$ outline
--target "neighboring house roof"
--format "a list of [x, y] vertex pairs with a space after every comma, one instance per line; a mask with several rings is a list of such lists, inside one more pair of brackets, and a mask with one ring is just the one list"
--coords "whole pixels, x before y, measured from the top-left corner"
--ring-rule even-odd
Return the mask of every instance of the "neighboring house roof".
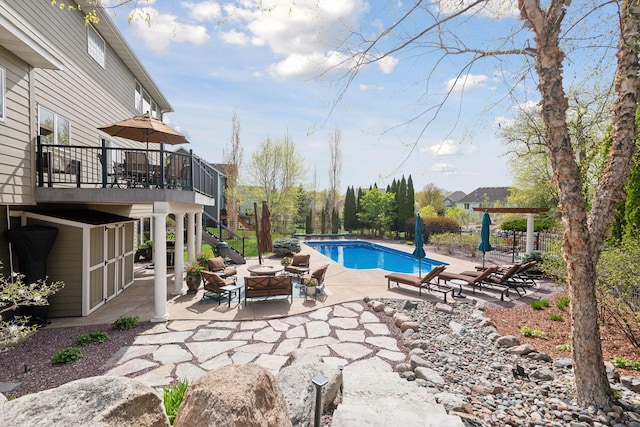
[[447, 199], [454, 203], [458, 202], [466, 196], [466, 193], [465, 193], [461, 191], [456, 191], [452, 193], [445, 197], [445, 199]]
[[479, 187], [458, 201], [458, 203], [482, 203], [484, 202], [493, 203], [497, 201], [505, 201], [509, 194], [509, 187]]
[[226, 176], [225, 172], [227, 168], [227, 164], [219, 163], [209, 163], [214, 169], [218, 171], [221, 176]]

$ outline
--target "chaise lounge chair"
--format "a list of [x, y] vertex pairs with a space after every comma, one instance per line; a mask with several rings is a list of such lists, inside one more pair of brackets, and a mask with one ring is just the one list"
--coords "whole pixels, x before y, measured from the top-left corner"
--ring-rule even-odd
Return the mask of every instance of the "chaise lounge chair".
[[[510, 289], [515, 289], [519, 296], [523, 295], [520, 290], [524, 293], [526, 293], [526, 288], [535, 286], [535, 283], [532, 284], [530, 280], [523, 280], [518, 277], [518, 272], [522, 270], [522, 266], [519, 262], [506, 269], [501, 269], [500, 267], [493, 273], [482, 280], [482, 283], [488, 286], [506, 288], [501, 293], [501, 300], [503, 300], [505, 293], [508, 297]], [[465, 271], [459, 274], [476, 277], [482, 274], [484, 271]]]
[[439, 283], [433, 280], [437, 277], [446, 269], [446, 266], [442, 265], [440, 266], [433, 267], [431, 271], [421, 278], [412, 275], [400, 273], [391, 273], [384, 276], [388, 279], [388, 289], [390, 289], [390, 283], [395, 282], [397, 286], [404, 284], [416, 287], [419, 289], [419, 295], [421, 296], [422, 289], [426, 289], [430, 292], [434, 291], [442, 293], [443, 295], [444, 302], [447, 302], [447, 293], [451, 292], [452, 296], [454, 296], [454, 288]]
[[476, 294], [475, 293], [475, 288], [477, 287], [482, 291], [482, 285], [485, 279], [497, 271], [499, 267], [497, 266], [492, 266], [481, 272], [476, 276], [472, 276], [467, 274], [447, 272], [443, 272], [438, 275], [438, 282], [443, 281], [447, 282], [451, 280], [459, 280], [467, 282], [467, 284], [472, 286], [472, 293]]

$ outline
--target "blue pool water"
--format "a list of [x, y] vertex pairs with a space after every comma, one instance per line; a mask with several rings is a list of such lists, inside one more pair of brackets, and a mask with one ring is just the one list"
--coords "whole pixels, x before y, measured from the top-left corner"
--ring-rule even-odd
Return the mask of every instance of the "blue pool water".
[[[357, 241], [310, 241], [305, 243], [309, 246], [335, 261], [348, 268], [355, 269], [373, 269], [377, 268], [392, 272], [398, 272], [412, 274], [418, 274], [419, 270], [418, 260], [413, 257], [411, 253], [404, 252], [369, 242], [356, 240]], [[432, 267], [445, 264], [447, 263], [424, 257], [420, 260], [421, 266], [422, 273], [430, 271]]]

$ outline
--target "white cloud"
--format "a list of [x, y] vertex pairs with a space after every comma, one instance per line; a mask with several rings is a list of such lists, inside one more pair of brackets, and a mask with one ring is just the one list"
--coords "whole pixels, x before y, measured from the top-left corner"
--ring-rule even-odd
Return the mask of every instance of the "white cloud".
[[540, 107], [539, 103], [532, 101], [526, 101], [526, 102], [514, 105], [511, 109], [516, 112], [532, 113], [535, 112], [540, 111]]
[[[251, 43], [256, 46], [266, 46], [282, 58], [279, 62], [272, 64], [269, 68], [270, 73], [283, 77], [316, 75], [326, 70], [339, 71], [354, 63], [351, 57], [331, 50], [350, 34], [351, 29], [356, 27], [359, 19], [369, 7], [365, 0], [328, 0], [320, 2], [315, 0], [240, 0], [235, 5], [223, 5], [225, 24], [241, 26], [250, 32]], [[397, 62], [395, 58], [386, 58], [377, 63], [382, 72], [387, 74], [392, 72]]]
[[183, 2], [182, 5], [190, 10], [190, 16], [195, 20], [199, 22], [216, 22], [221, 18], [222, 14], [222, 8], [218, 3], [210, 1], [205, 1], [197, 3], [187, 2]]
[[247, 35], [234, 29], [232, 30], [220, 33], [220, 35], [223, 41], [230, 44], [239, 45], [243, 46], [249, 44], [249, 39]]
[[387, 56], [378, 61], [378, 65], [384, 74], [388, 74], [392, 73], [394, 69], [398, 62], [399, 61], [395, 58], [388, 56]]
[[460, 153], [460, 146], [450, 139], [446, 139], [438, 144], [432, 145], [425, 148], [421, 149], [421, 151], [429, 153], [434, 156], [451, 156]]
[[457, 78], [452, 78], [446, 82], [446, 89], [455, 92], [460, 92], [471, 89], [484, 87], [484, 83], [489, 80], [488, 76], [484, 75], [478, 75], [468, 74]]
[[452, 175], [456, 174], [456, 168], [453, 164], [445, 163], [440, 163], [432, 165], [431, 170], [432, 172], [436, 172], [441, 173], [447, 175]]
[[505, 128], [509, 127], [514, 123], [514, 119], [503, 116], [499, 116], [494, 118], [494, 127]]
[[210, 38], [205, 27], [201, 26], [182, 24], [177, 21], [176, 16], [169, 14], [163, 14], [152, 8], [139, 8], [132, 11], [130, 15], [132, 19], [131, 24], [137, 36], [144, 40], [145, 45], [153, 50], [160, 51], [164, 51], [169, 48], [171, 42], [184, 42], [191, 43], [195, 45], [201, 45], [207, 42]]
[[[490, 0], [492, 1], [482, 2], [464, 14], [475, 14], [495, 19], [500, 19], [508, 17], [516, 16], [519, 14], [519, 10], [517, 6], [517, 0]], [[451, 15], [460, 11], [469, 6], [475, 0], [442, 0], [436, 3], [439, 6], [440, 12], [447, 15]]]

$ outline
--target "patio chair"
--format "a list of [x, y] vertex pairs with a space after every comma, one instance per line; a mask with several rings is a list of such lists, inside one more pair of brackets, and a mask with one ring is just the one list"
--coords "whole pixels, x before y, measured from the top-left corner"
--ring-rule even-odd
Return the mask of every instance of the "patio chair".
[[317, 289], [323, 289], [324, 287], [324, 281], [327, 269], [328, 269], [329, 264], [325, 264], [325, 265], [315, 270], [309, 275], [304, 276], [303, 281], [310, 279], [316, 279], [317, 283]]
[[219, 275], [223, 275], [226, 277], [233, 276], [237, 274], [236, 266], [227, 266], [224, 259], [220, 256], [213, 258], [209, 258], [207, 261], [207, 265], [210, 272], [214, 272]]
[[[530, 282], [518, 278], [517, 274], [522, 268], [521, 263], [517, 263], [505, 270], [501, 270], [499, 266], [496, 271], [483, 279], [481, 283], [490, 286], [505, 288], [501, 294], [501, 300], [503, 300], [505, 293], [508, 297], [510, 288], [516, 290], [519, 296], [524, 295], [520, 292], [526, 293], [526, 288], [531, 287], [532, 286]], [[459, 274], [471, 276], [478, 276], [484, 272], [480, 271], [464, 271]]]
[[134, 187], [138, 184], [142, 184], [144, 186], [148, 186], [147, 176], [149, 171], [148, 166], [148, 159], [146, 153], [134, 151], [126, 151], [125, 154], [124, 168], [128, 186], [130, 187]]
[[452, 296], [454, 296], [454, 288], [439, 283], [435, 280], [446, 268], [445, 264], [440, 266], [433, 267], [431, 271], [421, 278], [412, 275], [400, 273], [391, 273], [384, 276], [388, 279], [388, 289], [390, 289], [391, 282], [395, 282], [398, 287], [402, 284], [413, 286], [419, 288], [419, 296], [423, 288], [431, 292], [433, 291], [442, 293], [443, 295], [444, 302], [447, 302], [447, 293], [451, 292]]
[[482, 285], [485, 279], [494, 273], [498, 268], [498, 266], [492, 266], [483, 271], [477, 276], [472, 276], [460, 273], [443, 272], [438, 275], [438, 282], [443, 281], [447, 282], [451, 280], [459, 280], [467, 282], [467, 284], [472, 286], [472, 293], [476, 294], [475, 293], [475, 288], [477, 287], [482, 291]]
[[309, 254], [297, 254], [293, 256], [291, 264], [285, 267], [285, 271], [293, 274], [294, 275], [298, 276], [299, 280], [305, 274], [309, 272], [310, 258]]
[[167, 188], [174, 189], [182, 187], [182, 180], [184, 167], [184, 163], [183, 159], [175, 155], [169, 156], [169, 164], [167, 165], [166, 172]]
[[210, 294], [216, 294], [218, 299], [218, 303], [219, 305], [223, 292], [222, 287], [232, 285], [236, 283], [234, 279], [226, 278], [221, 277], [220, 275], [212, 272], [204, 271], [200, 272], [204, 285], [204, 290]]

